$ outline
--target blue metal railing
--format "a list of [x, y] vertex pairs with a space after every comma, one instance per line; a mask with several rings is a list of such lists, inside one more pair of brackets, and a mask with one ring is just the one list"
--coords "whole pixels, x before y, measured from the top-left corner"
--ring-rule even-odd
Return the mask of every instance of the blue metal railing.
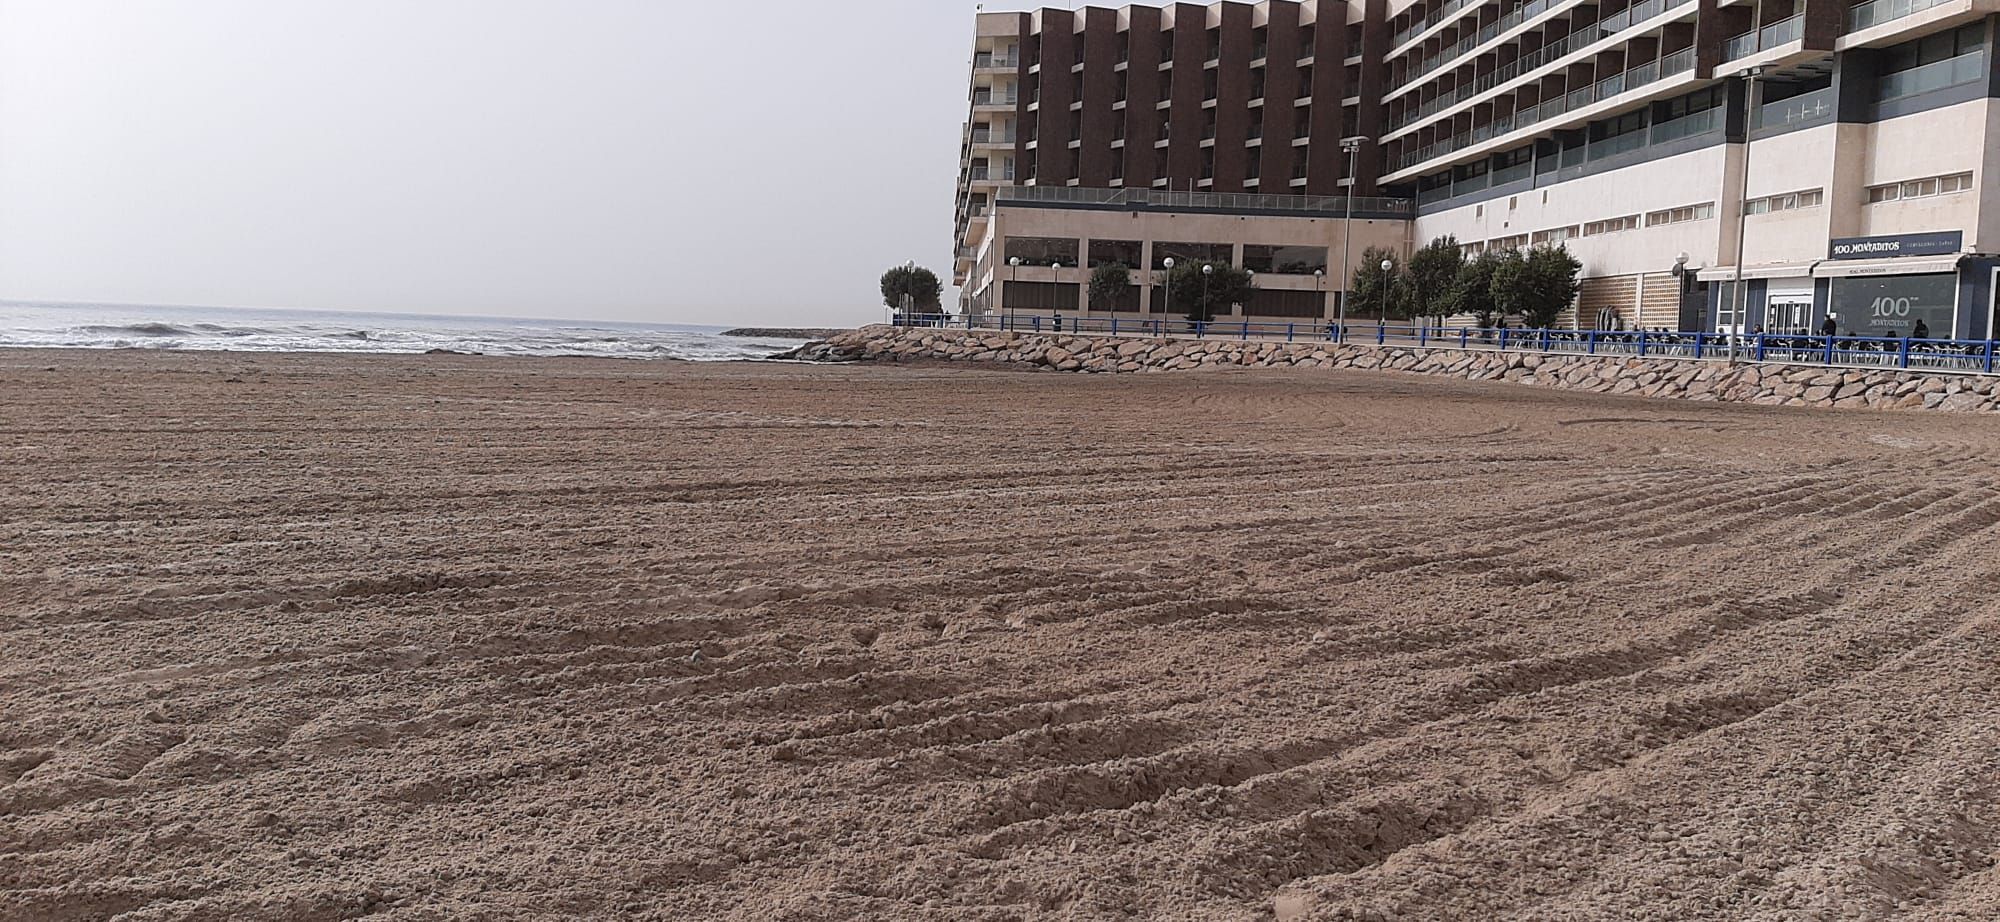
[[1691, 359], [1725, 359], [1731, 352], [1733, 338], [1735, 358], [1745, 361], [1994, 374], [1997, 341], [1876, 337], [1676, 332], [1482, 328], [1350, 323], [1344, 327], [1322, 320], [1281, 321], [1231, 320], [1193, 321], [1178, 317], [1119, 318], [1005, 314], [976, 315], [950, 314], [898, 315], [891, 320], [897, 326], [986, 331], [1122, 336], [1338, 343], [1516, 351], [1556, 354], [1603, 355]]

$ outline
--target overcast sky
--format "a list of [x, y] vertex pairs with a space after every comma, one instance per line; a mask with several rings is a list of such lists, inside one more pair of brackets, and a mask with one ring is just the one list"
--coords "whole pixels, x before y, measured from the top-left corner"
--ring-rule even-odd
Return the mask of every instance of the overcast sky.
[[669, 322], [837, 324], [879, 316], [876, 278], [886, 266], [915, 258], [949, 282], [953, 194], [975, 4], [953, 0], [767, 0], [757, 3], [662, 0], [0, 0], [0, 299], [396, 311]]

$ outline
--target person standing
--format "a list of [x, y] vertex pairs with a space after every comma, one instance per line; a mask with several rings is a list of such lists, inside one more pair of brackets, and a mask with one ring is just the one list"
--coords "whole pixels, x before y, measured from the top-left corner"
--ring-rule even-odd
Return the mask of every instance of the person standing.
[[1928, 339], [1930, 335], [1930, 331], [1923, 319], [1919, 318], [1916, 323], [1912, 333], [1912, 338], [1919, 339]]
[[1834, 315], [1829, 314], [1821, 325], [1820, 331], [1820, 335], [1826, 337], [1832, 337], [1837, 335], [1838, 329], [1837, 319]]

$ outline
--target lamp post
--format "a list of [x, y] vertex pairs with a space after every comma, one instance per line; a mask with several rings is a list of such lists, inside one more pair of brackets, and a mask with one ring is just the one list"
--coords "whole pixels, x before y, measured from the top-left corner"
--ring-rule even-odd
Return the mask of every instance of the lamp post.
[[[1013, 297], [1006, 296], [1003, 289], [1003, 303], [1006, 311], [1003, 329], [1011, 329], [1014, 325], [1014, 309], [1018, 299], [1018, 294]], [[1012, 284], [1018, 280], [1018, 270], [1022, 261], [1019, 256], [1009, 258], [1010, 276], [1008, 284]]]
[[[1731, 297], [1733, 303], [1732, 324], [1727, 337], [1728, 361], [1734, 363], [1738, 356], [1738, 339], [1745, 322], [1747, 310], [1747, 295], [1743, 286], [1743, 268], [1749, 199], [1750, 159], [1752, 140], [1752, 118], [1746, 118], [1744, 151], [1741, 160], [1741, 179], [1736, 248]], [[1753, 116], [1759, 111], [1760, 79], [1766, 69], [1763, 64], [1748, 68], [1744, 73], [1747, 77], [1746, 112]]]
[[1351, 233], [1356, 174], [1358, 170], [1358, 156], [1363, 139], [1358, 136], [1341, 140], [1341, 149], [1350, 155], [1350, 165], [1347, 176], [1347, 198], [1343, 228], [1343, 260], [1342, 287], [1337, 317], [1338, 331], [1335, 341], [1344, 343], [1344, 330], [1347, 307], [1353, 280], [1351, 272], [1352, 246]]
[[1171, 313], [1172, 285], [1171, 274], [1176, 265], [1174, 257], [1166, 257], [1162, 263], [1166, 271], [1164, 278], [1165, 301], [1160, 329], [1162, 336], [1166, 331], [1166, 324]]
[[1202, 268], [1203, 283], [1202, 288], [1202, 296], [1197, 311], [1203, 319], [1203, 323], [1212, 322], [1213, 318], [1212, 311], [1207, 300], [1209, 281], [1214, 272], [1214, 264], [1205, 262]]
[[[1052, 291], [1060, 291], [1058, 286], [1062, 264], [1057, 261], [1051, 263]], [[1059, 307], [1052, 306], [1051, 310], [1057, 332], [1060, 332], [1060, 320]]]
[[1324, 318], [1324, 298], [1323, 285], [1325, 273], [1323, 268], [1314, 269], [1315, 287], [1315, 295], [1322, 312], [1321, 317]]
[[1386, 326], [1386, 316], [1389, 303], [1389, 274], [1394, 268], [1393, 260], [1385, 258], [1379, 265], [1382, 273], [1381, 283], [1382, 285], [1380, 309], [1378, 311], [1378, 327]]

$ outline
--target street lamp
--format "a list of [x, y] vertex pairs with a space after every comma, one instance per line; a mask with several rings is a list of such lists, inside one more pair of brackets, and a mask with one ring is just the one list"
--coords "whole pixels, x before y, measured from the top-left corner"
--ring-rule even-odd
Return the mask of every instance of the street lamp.
[[[1058, 261], [1051, 264], [1052, 294], [1060, 289], [1057, 285], [1062, 264]], [[1060, 332], [1060, 324], [1059, 303], [1053, 303], [1051, 309], [1057, 332]], [[1052, 297], [1052, 302], [1056, 302], [1056, 299]]]
[[[1728, 361], [1734, 363], [1737, 359], [1739, 335], [1745, 323], [1747, 311], [1747, 294], [1743, 286], [1743, 268], [1749, 199], [1750, 155], [1753, 138], [1750, 126], [1746, 126], [1744, 150], [1741, 160], [1741, 180], [1735, 262], [1731, 298], [1734, 305], [1732, 324], [1728, 337]], [[1743, 71], [1747, 78], [1746, 111], [1752, 113], [1759, 112], [1761, 90], [1760, 79], [1767, 69], [1766, 65], [1755, 65]]]
[[1389, 280], [1388, 275], [1394, 268], [1394, 261], [1386, 258], [1379, 264], [1382, 274], [1382, 292], [1381, 303], [1378, 313], [1378, 327], [1386, 326], [1386, 316], [1389, 303]]
[[1364, 139], [1360, 137], [1351, 137], [1341, 140], [1341, 149], [1350, 155], [1350, 167], [1347, 174], [1347, 193], [1346, 212], [1343, 227], [1343, 260], [1342, 289], [1338, 313], [1338, 334], [1335, 341], [1344, 341], [1344, 329], [1347, 305], [1352, 286], [1351, 262], [1352, 254], [1351, 232], [1356, 175], [1358, 171], [1358, 155]]
[[1165, 324], [1171, 313], [1171, 306], [1172, 290], [1171, 273], [1176, 265], [1176, 260], [1172, 257], [1166, 257], [1162, 263], [1167, 273], [1164, 278], [1165, 302], [1163, 309], [1163, 316], [1160, 322], [1160, 331], [1163, 335], [1166, 330]]
[[1214, 265], [1206, 262], [1202, 267], [1203, 284], [1202, 289], [1202, 298], [1197, 311], [1205, 323], [1213, 320], [1212, 311], [1207, 300], [1208, 296], [1208, 285], [1210, 277], [1214, 274]]
[[[1015, 326], [1014, 317], [1015, 304], [1018, 300], [1018, 294], [1014, 297], [1007, 297], [1003, 289], [1002, 297], [1006, 311], [1006, 321], [1003, 325], [1003, 329], [1010, 329]], [[1013, 284], [1018, 278], [1018, 269], [1023, 261], [1017, 256], [1009, 258], [1010, 273], [1009, 284]]]
[[1315, 279], [1315, 290], [1316, 298], [1322, 311], [1321, 316], [1323, 320], [1324, 301], [1323, 286], [1325, 272], [1323, 268], [1319, 268], [1314, 270], [1313, 274]]

